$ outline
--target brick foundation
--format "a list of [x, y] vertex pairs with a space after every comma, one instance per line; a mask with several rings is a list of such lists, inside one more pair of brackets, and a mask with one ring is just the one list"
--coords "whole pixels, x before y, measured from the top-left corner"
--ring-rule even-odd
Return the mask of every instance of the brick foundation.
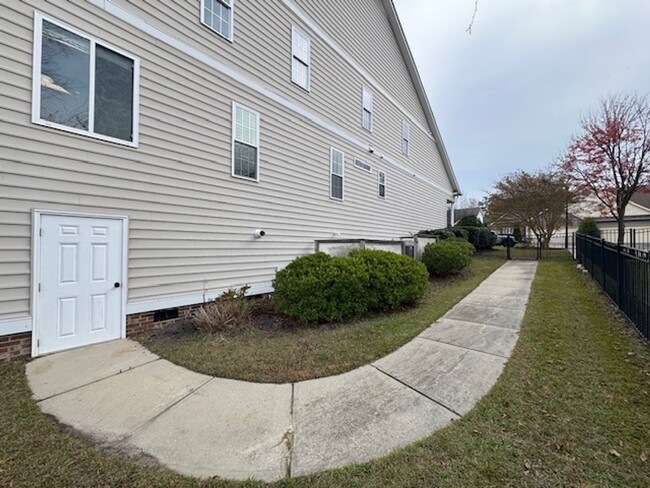
[[127, 336], [142, 332], [150, 331], [162, 328], [187, 319], [193, 310], [199, 308], [202, 304], [200, 303], [186, 306], [178, 307], [178, 317], [176, 318], [165, 320], [155, 321], [154, 318], [156, 311], [145, 312], [141, 313], [127, 315], [127, 321], [126, 328]]
[[16, 334], [0, 336], [0, 363], [27, 358], [31, 357], [31, 346], [32, 332], [24, 332]]
[[[146, 312], [127, 315], [127, 324], [126, 326], [127, 336], [142, 332], [150, 331], [162, 328], [187, 319], [191, 312], [203, 304], [197, 304], [178, 307], [178, 317], [166, 320], [154, 321], [155, 311]], [[0, 364], [16, 360], [30, 358], [31, 354], [32, 331], [9, 335], [0, 336]]]

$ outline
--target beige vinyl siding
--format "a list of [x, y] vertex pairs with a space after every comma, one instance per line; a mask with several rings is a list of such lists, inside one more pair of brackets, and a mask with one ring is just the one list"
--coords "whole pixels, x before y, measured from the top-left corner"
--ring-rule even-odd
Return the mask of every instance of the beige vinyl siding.
[[375, 0], [331, 0], [326, 2], [309, 0], [295, 0], [299, 7], [313, 19], [317, 19], [326, 32], [351, 54], [355, 60], [398, 100], [422, 125], [427, 126], [426, 118], [413, 83], [403, 58], [381, 1]]
[[[156, 41], [80, 0], [64, 9], [49, 2], [35, 1], [0, 5], [0, 17], [12, 19], [0, 28], [3, 86], [0, 101], [0, 320], [29, 314], [32, 210], [36, 208], [129, 216], [129, 302], [199, 293], [240, 285], [267, 286], [278, 268], [314, 248], [313, 239], [333, 236], [377, 238], [398, 237], [425, 228], [444, 226], [448, 196], [295, 114], [166, 45]], [[33, 8], [140, 57], [140, 147], [134, 149], [31, 124], [31, 78]], [[233, 100], [260, 112], [260, 183], [231, 178], [231, 104]], [[354, 136], [360, 133], [361, 80], [349, 70], [349, 81], [342, 77], [339, 98], [310, 99], [312, 111], [321, 112], [318, 103], [338, 108], [326, 117]], [[333, 146], [346, 152], [346, 202], [329, 200], [329, 150]], [[377, 114], [377, 143], [383, 147], [394, 139], [394, 159], [400, 159], [400, 131], [391, 128], [402, 124], [392, 108], [381, 108]], [[449, 188], [447, 176], [436, 166], [437, 153], [409, 159], [414, 168]], [[234, 47], [243, 44], [247, 8], [266, 2], [237, 2]], [[285, 71], [281, 81], [273, 81], [273, 88], [286, 94], [299, 89], [290, 82], [290, 58], [283, 53], [281, 66], [264, 69]], [[386, 202], [376, 198], [376, 170], [386, 171], [390, 186]], [[286, 51], [290, 52], [290, 22], [276, 11], [275, 16], [286, 28], [276, 35], [286, 38]], [[365, 160], [375, 168], [373, 175], [353, 169], [355, 156]], [[325, 72], [312, 76], [312, 90], [328, 85]], [[256, 228], [266, 229], [267, 236], [256, 241], [251, 235]], [[192, 1], [174, 4], [182, 14]], [[314, 71], [327, 60], [313, 57]], [[213, 40], [222, 49], [229, 46], [217, 36]], [[122, 2], [135, 12], [141, 3]], [[193, 28], [202, 32], [197, 16]], [[340, 61], [333, 69], [346, 69]], [[390, 127], [390, 135], [379, 132]], [[159, 9], [163, 21], [166, 9]]]

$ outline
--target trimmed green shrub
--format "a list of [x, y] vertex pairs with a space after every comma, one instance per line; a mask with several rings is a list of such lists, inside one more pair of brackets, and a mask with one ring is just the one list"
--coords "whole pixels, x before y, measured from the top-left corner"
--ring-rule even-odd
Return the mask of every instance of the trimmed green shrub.
[[597, 238], [601, 238], [601, 232], [597, 225], [596, 221], [592, 218], [584, 218], [581, 222], [578, 228], [577, 233], [591, 236]]
[[307, 321], [337, 321], [360, 316], [377, 311], [387, 311], [411, 304], [422, 298], [429, 288], [427, 271], [424, 265], [408, 257], [386, 251], [372, 250], [355, 250], [346, 257], [331, 257], [323, 252], [297, 258], [285, 268], [277, 272], [274, 282], [274, 303], [278, 310], [287, 315]]
[[277, 272], [274, 282], [274, 303], [279, 310], [287, 315], [308, 321], [337, 321], [362, 315], [368, 312], [368, 302], [365, 297], [369, 277], [362, 263], [345, 257], [331, 257], [323, 252], [297, 258], [286, 267]]
[[427, 269], [432, 276], [444, 277], [454, 275], [459, 273], [470, 264], [473, 251], [473, 246], [469, 243], [458, 240], [445, 240], [426, 245], [423, 253], [422, 260]]
[[424, 296], [429, 289], [427, 269], [423, 264], [409, 257], [386, 251], [374, 250], [360, 250], [351, 252], [349, 256], [351, 260], [361, 263], [369, 277], [369, 282], [365, 297], [368, 301], [369, 311], [386, 311], [412, 304]]
[[519, 226], [516, 226], [513, 231], [513, 238], [514, 238], [516, 242], [522, 242], [522, 234], [521, 230]]
[[467, 230], [456, 227], [454, 227], [450, 229], [454, 234], [456, 238], [461, 239], [465, 241], [468, 241], [469, 237], [469, 233]]
[[433, 237], [439, 240], [443, 240], [457, 237], [452, 229], [453, 228], [441, 228], [443, 229], [426, 230], [420, 231], [417, 235], [421, 237], [426, 237], [430, 238]]
[[478, 250], [490, 249], [496, 244], [496, 238], [487, 227], [460, 227], [458, 226], [453, 229], [458, 229], [466, 231], [468, 234], [467, 240]]
[[456, 225], [456, 226], [461, 227], [483, 227], [484, 225], [476, 216], [470, 215], [466, 215], [460, 219]]

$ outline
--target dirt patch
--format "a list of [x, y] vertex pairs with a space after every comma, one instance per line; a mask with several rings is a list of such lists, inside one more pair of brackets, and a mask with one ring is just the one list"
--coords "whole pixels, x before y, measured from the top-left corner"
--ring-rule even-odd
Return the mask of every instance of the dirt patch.
[[43, 414], [48, 418], [58, 425], [62, 433], [74, 438], [88, 446], [136, 463], [144, 466], [162, 468], [164, 467], [156, 458], [145, 452], [128, 444], [125, 440], [110, 442], [98, 439], [71, 426], [60, 421], [54, 416], [50, 414]]
[[[273, 332], [296, 330], [315, 329], [329, 330], [336, 328], [338, 324], [322, 324], [310, 322], [304, 322], [285, 315], [277, 311], [274, 306], [272, 296], [268, 295], [253, 299], [255, 303], [253, 310], [251, 324], [248, 328], [252, 331]], [[205, 334], [188, 318], [176, 322], [155, 331], [144, 338], [140, 339], [144, 345], [150, 345], [154, 343], [171, 342]]]

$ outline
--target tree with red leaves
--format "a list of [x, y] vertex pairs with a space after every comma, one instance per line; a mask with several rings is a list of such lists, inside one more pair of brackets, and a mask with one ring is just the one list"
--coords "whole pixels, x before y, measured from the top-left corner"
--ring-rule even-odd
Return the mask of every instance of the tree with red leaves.
[[614, 217], [618, 224], [618, 244], [624, 243], [626, 207], [634, 193], [647, 188], [650, 183], [650, 106], [647, 97], [631, 94], [611, 95], [601, 101], [599, 109], [582, 118], [580, 122], [581, 133], [573, 137], [566, 152], [558, 163], [560, 168], [569, 181], [578, 191], [595, 196], [603, 210]]

